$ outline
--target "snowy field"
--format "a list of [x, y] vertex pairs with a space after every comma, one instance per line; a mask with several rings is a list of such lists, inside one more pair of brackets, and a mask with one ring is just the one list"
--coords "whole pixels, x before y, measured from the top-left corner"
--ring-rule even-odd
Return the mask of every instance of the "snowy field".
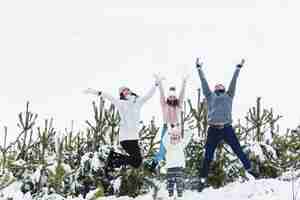
[[[281, 181], [276, 179], [262, 179], [260, 180], [255, 180], [242, 183], [237, 182], [229, 184], [224, 187], [219, 189], [207, 188], [201, 193], [190, 191], [185, 191], [183, 200], [219, 199], [226, 200], [293, 200], [293, 192], [292, 182], [285, 181]], [[1, 200], [6, 200], [8, 196], [14, 199], [12, 200], [31, 200], [30, 194], [24, 195], [18, 189], [20, 185], [16, 183], [1, 191]], [[300, 200], [300, 179], [297, 180], [299, 181], [295, 181], [294, 186], [296, 197], [294, 200]], [[113, 196], [109, 197], [98, 198], [97, 200], [130, 200], [134, 198], [126, 197], [116, 197]], [[151, 193], [146, 195], [137, 197], [135, 200], [153, 200]], [[160, 199], [168, 199], [167, 191], [164, 189], [159, 192], [159, 197], [163, 197]], [[54, 196], [52, 197], [48, 196], [48, 198], [43, 198], [48, 200], [53, 199], [57, 200], [62, 199]], [[70, 198], [70, 197], [66, 200], [83, 200], [83, 198]]]

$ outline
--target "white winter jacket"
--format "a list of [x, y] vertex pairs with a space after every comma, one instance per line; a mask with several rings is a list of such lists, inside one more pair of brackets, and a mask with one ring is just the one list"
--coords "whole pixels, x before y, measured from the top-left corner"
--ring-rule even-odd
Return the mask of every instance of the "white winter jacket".
[[143, 97], [131, 98], [128, 100], [123, 100], [117, 99], [108, 94], [104, 92], [102, 92], [101, 96], [106, 99], [110, 101], [115, 105], [119, 112], [121, 119], [120, 124], [119, 141], [132, 140], [137, 140], [139, 139], [139, 135], [138, 135], [140, 124], [139, 125], [140, 119], [140, 115], [141, 109], [145, 102], [151, 98], [154, 94], [156, 90], [156, 86], [153, 86], [148, 93], [144, 96]]
[[165, 135], [163, 139], [163, 143], [166, 150], [166, 156], [165, 154], [166, 160], [166, 168], [182, 167], [185, 168], [185, 156], [184, 152], [185, 148], [188, 144], [190, 141], [192, 137], [192, 131], [185, 131], [185, 137], [182, 139], [180, 139], [180, 142], [176, 144], [171, 144], [171, 138], [170, 140], [171, 134], [167, 133]]

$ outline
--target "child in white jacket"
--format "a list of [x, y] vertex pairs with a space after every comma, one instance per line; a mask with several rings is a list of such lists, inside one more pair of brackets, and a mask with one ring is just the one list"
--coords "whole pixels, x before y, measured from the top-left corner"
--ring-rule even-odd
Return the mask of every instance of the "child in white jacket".
[[192, 133], [191, 131], [187, 131], [185, 136], [183, 139], [182, 136], [180, 127], [175, 127], [171, 129], [169, 134], [165, 134], [163, 141], [162, 141], [165, 147], [166, 151], [166, 156], [165, 154], [166, 159], [167, 177], [167, 188], [169, 193], [169, 197], [173, 197], [174, 193], [174, 187], [176, 183], [177, 195], [181, 199], [183, 195], [184, 185], [184, 178], [185, 158], [184, 151], [186, 146], [187, 146], [192, 137]]

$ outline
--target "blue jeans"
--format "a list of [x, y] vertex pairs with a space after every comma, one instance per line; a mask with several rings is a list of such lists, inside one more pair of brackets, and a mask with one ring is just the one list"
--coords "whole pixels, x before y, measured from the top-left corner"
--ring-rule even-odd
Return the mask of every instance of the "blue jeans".
[[154, 161], [158, 163], [162, 160], [164, 160], [166, 152], [166, 150], [164, 146], [162, 141], [164, 136], [166, 133], [168, 128], [167, 124], [163, 124], [163, 129], [162, 127], [161, 135], [160, 146], [159, 151], [155, 156]]
[[205, 146], [205, 157], [202, 164], [202, 168], [199, 176], [204, 178], [208, 176], [209, 166], [213, 158], [215, 150], [218, 144], [223, 140], [229, 145], [241, 161], [245, 169], [247, 170], [251, 168], [251, 164], [248, 158], [244, 152], [243, 152], [237, 137], [236, 136], [234, 130], [231, 125], [229, 125], [221, 129], [210, 127], [208, 129], [208, 133], [207, 140]]

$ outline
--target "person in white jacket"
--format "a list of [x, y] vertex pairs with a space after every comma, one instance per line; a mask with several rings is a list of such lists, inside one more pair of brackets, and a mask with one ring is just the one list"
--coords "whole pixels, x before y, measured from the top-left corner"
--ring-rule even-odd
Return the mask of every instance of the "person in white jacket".
[[129, 154], [127, 155], [120, 154], [112, 151], [110, 152], [106, 162], [109, 169], [117, 168], [123, 165], [130, 165], [135, 168], [140, 167], [143, 159], [141, 153], [139, 145], [139, 134], [138, 136], [139, 129], [140, 115], [141, 109], [144, 104], [148, 100], [153, 96], [160, 81], [156, 79], [154, 86], [147, 92], [145, 96], [140, 97], [129, 89], [128, 87], [123, 87], [119, 88], [119, 99], [115, 98], [109, 94], [99, 90], [89, 89], [85, 90], [85, 93], [97, 95], [102, 97], [110, 101], [115, 105], [119, 112], [121, 119], [120, 123], [119, 138], [120, 144], [125, 151]]
[[174, 194], [174, 187], [176, 183], [176, 187], [178, 199], [183, 197], [184, 183], [184, 176], [185, 160], [185, 156], [184, 152], [186, 147], [190, 141], [192, 137], [192, 132], [190, 131], [186, 131], [186, 134], [184, 138], [182, 138], [181, 130], [180, 127], [174, 127], [169, 130], [170, 134], [165, 134], [162, 141], [165, 147], [166, 151], [165, 158], [166, 158], [167, 178], [167, 187], [170, 199], [171, 198], [172, 198]]

